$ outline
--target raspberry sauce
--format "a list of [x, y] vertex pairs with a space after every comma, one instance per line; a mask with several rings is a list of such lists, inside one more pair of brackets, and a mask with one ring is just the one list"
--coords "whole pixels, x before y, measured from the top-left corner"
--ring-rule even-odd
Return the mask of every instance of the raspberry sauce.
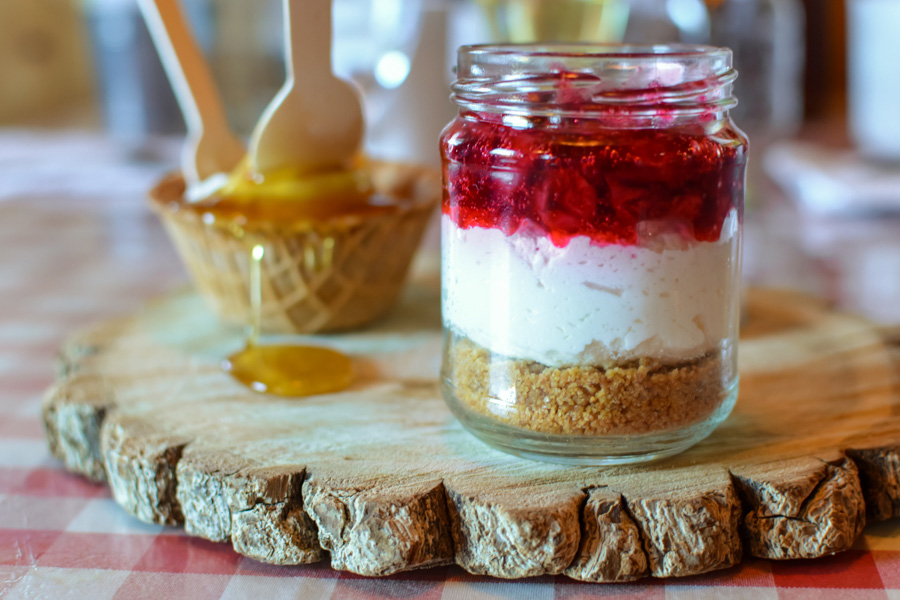
[[575, 236], [588, 236], [597, 244], [635, 245], [641, 242], [641, 223], [651, 222], [668, 233], [677, 232], [688, 240], [717, 242], [726, 217], [734, 209], [741, 215], [747, 146], [741, 133], [726, 124], [710, 135], [701, 123], [691, 127], [648, 129], [607, 129], [583, 119], [548, 126], [545, 119], [531, 117], [522, 129], [503, 124], [498, 117], [466, 113], [449, 125], [441, 137], [445, 187], [442, 211], [460, 228], [480, 227], [498, 228], [509, 236], [525, 226], [535, 227], [562, 248]]

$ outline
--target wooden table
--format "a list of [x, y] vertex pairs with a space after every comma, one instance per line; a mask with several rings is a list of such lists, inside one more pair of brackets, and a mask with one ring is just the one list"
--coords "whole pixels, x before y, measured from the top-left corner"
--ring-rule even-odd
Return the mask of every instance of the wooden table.
[[[161, 229], [143, 205], [142, 192], [172, 163], [177, 147], [160, 146], [160, 160], [134, 161], [108, 140], [95, 136], [5, 132], [0, 135], [0, 340], [0, 542], [0, 597], [159, 597], [226, 598], [265, 594], [271, 597], [334, 598], [589, 598], [610, 595], [643, 598], [714, 596], [726, 587], [747, 597], [886, 598], [900, 594], [900, 523], [894, 521], [869, 528], [854, 550], [817, 561], [775, 562], [752, 560], [730, 570], [678, 580], [611, 585], [583, 584], [562, 578], [547, 577], [515, 582], [472, 576], [457, 568], [443, 568], [371, 580], [333, 571], [323, 563], [299, 567], [271, 567], [237, 555], [228, 546], [184, 537], [179, 530], [143, 524], [126, 515], [110, 498], [107, 489], [63, 472], [47, 451], [39, 420], [41, 391], [52, 381], [54, 355], [61, 340], [73, 329], [108, 316], [134, 311], [147, 299], [184, 284], [185, 277]], [[747, 218], [748, 268], [753, 282], [795, 286], [887, 322], [899, 321], [900, 221], [799, 222], [788, 203], [765, 203]]]

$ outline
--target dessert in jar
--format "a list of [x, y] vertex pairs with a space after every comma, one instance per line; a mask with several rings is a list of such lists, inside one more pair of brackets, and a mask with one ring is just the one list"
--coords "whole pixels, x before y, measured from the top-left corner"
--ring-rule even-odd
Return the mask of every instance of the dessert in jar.
[[747, 139], [730, 121], [727, 110], [735, 104], [730, 87], [735, 78], [730, 50], [703, 46], [501, 46], [465, 46], [459, 52], [458, 79], [452, 91], [460, 113], [441, 136], [444, 183], [442, 211], [442, 309], [445, 338], [441, 381], [445, 400], [464, 425], [487, 443], [512, 453], [559, 462], [609, 464], [648, 460], [680, 452], [709, 434], [729, 414], [737, 395], [736, 349], [739, 314], [740, 239]]

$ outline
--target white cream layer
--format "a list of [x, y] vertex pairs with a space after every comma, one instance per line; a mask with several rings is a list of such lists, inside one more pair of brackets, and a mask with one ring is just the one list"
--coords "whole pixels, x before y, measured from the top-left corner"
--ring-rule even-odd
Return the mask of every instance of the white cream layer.
[[733, 211], [726, 221], [719, 241], [669, 245], [663, 248], [593, 244], [587, 236], [574, 237], [563, 249], [555, 246], [547, 237], [521, 231], [509, 236], [495, 228], [458, 228], [446, 214], [442, 218], [442, 308], [444, 323], [449, 329], [502, 356], [531, 360], [555, 367], [584, 364], [607, 365], [640, 357], [651, 357], [668, 362], [691, 359], [712, 350], [737, 327], [738, 249], [733, 240], [738, 228], [737, 217]]

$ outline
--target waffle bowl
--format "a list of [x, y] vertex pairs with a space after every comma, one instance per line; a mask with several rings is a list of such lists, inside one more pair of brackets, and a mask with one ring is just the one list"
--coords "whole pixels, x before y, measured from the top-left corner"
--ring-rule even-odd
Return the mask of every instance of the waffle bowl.
[[307, 333], [341, 331], [363, 326], [386, 313], [395, 303], [431, 213], [441, 198], [440, 174], [426, 168], [380, 162], [372, 167], [375, 192], [393, 200], [392, 210], [369, 216], [347, 215], [283, 227], [271, 222], [247, 223], [238, 232], [222, 223], [210, 223], [201, 212], [187, 208], [182, 200], [186, 184], [180, 175], [166, 176], [150, 193], [150, 205], [159, 216], [201, 295], [223, 321], [243, 325], [250, 321], [249, 285], [250, 247], [261, 244], [265, 251], [261, 264], [261, 330], [268, 333]]

